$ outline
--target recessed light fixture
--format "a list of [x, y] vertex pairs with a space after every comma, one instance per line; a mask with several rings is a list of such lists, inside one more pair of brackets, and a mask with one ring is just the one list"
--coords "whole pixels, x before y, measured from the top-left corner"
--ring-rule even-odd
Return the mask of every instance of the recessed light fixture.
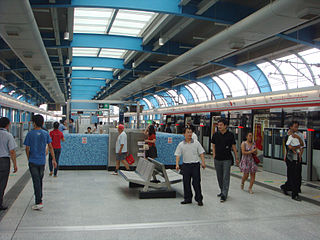
[[163, 38], [159, 38], [159, 45], [162, 46], [164, 45], [164, 39]]
[[69, 40], [70, 36], [69, 32], [65, 32], [64, 35], [64, 40]]

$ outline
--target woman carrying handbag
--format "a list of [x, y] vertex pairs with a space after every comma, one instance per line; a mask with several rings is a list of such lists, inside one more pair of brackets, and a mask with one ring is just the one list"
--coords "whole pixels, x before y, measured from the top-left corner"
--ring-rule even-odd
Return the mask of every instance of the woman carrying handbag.
[[157, 149], [155, 144], [156, 140], [156, 136], [155, 129], [153, 126], [154, 125], [150, 125], [145, 132], [145, 133], [148, 137], [145, 141], [146, 144], [148, 144], [149, 148], [146, 152], [145, 157], [147, 158], [149, 157], [154, 159], [158, 157], [157, 154]]
[[256, 156], [257, 150], [255, 144], [253, 141], [253, 136], [252, 132], [248, 132], [246, 137], [246, 141], [243, 141], [241, 145], [242, 155], [241, 161], [240, 162], [239, 167], [243, 175], [241, 183], [241, 188], [243, 191], [245, 182], [248, 178], [250, 173], [250, 184], [248, 190], [249, 194], [253, 194], [252, 188], [255, 180], [255, 175], [257, 171], [257, 165], [254, 159], [255, 154]]

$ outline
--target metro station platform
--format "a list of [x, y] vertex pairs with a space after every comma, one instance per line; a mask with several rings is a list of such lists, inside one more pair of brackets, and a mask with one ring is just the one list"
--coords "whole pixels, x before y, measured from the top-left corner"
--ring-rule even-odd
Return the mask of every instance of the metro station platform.
[[[240, 181], [237, 169], [233, 168], [228, 200], [222, 204], [216, 196], [219, 191], [215, 171], [211, 168], [212, 160], [208, 157], [207, 162], [209, 168], [202, 170], [202, 190], [204, 197], [204, 206], [200, 207], [194, 202], [188, 205], [180, 205], [183, 198], [183, 192], [182, 183], [172, 185], [177, 192], [177, 199], [138, 199], [138, 189], [128, 189], [128, 183], [120, 176], [115, 176], [104, 170], [59, 171], [57, 178], [49, 177], [47, 168], [44, 180], [44, 208], [40, 212], [30, 209], [34, 201], [32, 182], [29, 177], [16, 200], [9, 204], [10, 208], [0, 216], [0, 239], [113, 239], [235, 239], [319, 239], [320, 209], [318, 205], [307, 201], [297, 202], [277, 191], [273, 190], [259, 183], [263, 183], [276, 188], [285, 180], [283, 176], [261, 172], [257, 173], [257, 183], [254, 187], [254, 195], [240, 189]], [[25, 153], [18, 156], [19, 172], [10, 176], [7, 194], [14, 190], [20, 179], [25, 178], [27, 169]], [[308, 198], [309, 190], [305, 184], [302, 188], [302, 196]], [[317, 200], [316, 194], [320, 195], [320, 190], [312, 188], [315, 192], [309, 195]], [[5, 203], [12, 201], [5, 196]]]

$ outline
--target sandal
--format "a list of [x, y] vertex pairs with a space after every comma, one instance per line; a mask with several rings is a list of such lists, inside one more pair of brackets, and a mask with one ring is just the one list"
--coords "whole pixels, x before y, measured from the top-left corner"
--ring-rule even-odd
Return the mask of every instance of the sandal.
[[251, 190], [249, 187], [248, 192], [251, 194], [253, 194], [252, 188]]

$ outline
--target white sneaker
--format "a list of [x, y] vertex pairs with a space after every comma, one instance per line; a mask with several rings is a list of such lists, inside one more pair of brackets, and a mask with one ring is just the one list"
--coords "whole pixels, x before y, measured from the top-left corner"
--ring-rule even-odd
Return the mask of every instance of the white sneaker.
[[118, 175], [118, 171], [117, 173], [116, 171], [111, 174], [113, 175]]
[[32, 206], [32, 209], [35, 210], [40, 210], [44, 207], [43, 204], [44, 203], [39, 203], [41, 204], [36, 204]]

